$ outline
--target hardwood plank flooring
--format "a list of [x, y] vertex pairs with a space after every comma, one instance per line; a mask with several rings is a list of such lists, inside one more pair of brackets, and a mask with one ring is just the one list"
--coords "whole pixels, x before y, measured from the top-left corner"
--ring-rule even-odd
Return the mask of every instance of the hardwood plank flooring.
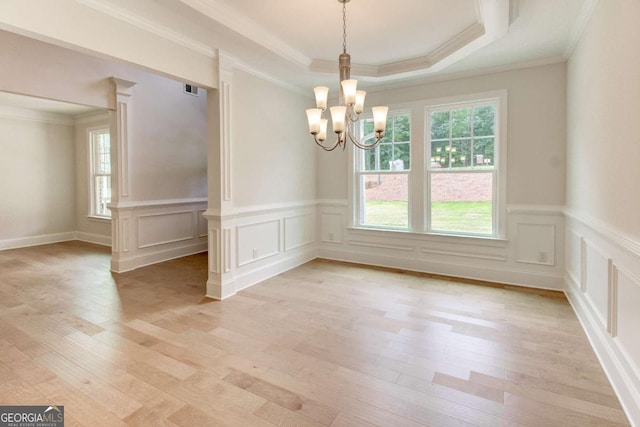
[[623, 426], [629, 424], [569, 304], [561, 293], [461, 280], [317, 260], [258, 284], [221, 303], [204, 298], [207, 266], [206, 254], [191, 256], [122, 274], [109, 273], [110, 252], [107, 248], [76, 242], [69, 242], [0, 252], [0, 405], [64, 405], [68, 426], [447, 426]]

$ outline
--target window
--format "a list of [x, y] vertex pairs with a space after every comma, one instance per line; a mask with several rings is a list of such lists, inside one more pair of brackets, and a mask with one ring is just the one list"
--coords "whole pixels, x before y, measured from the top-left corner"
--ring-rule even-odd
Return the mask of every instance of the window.
[[[351, 149], [353, 168], [351, 206], [353, 214], [350, 221], [351, 226], [370, 229], [408, 231], [415, 233], [493, 238], [505, 238], [506, 198], [506, 127], [507, 91], [492, 92], [433, 101], [424, 100], [393, 106], [387, 121], [387, 131], [381, 144], [374, 150]], [[366, 141], [374, 138], [372, 118], [362, 117], [358, 125], [360, 139]]]
[[428, 125], [427, 142], [430, 147], [426, 190], [428, 203], [428, 231], [462, 234], [495, 235], [495, 187], [497, 183], [496, 174], [496, 115], [497, 103], [493, 101], [483, 101], [478, 103], [428, 108], [426, 118]]
[[111, 175], [110, 140], [109, 129], [97, 129], [89, 132], [90, 152], [90, 198], [91, 202], [90, 211], [90, 216], [105, 218], [111, 218], [111, 213], [107, 206], [111, 199]]
[[[411, 150], [410, 139], [411, 127], [410, 113], [395, 113], [388, 116], [385, 135], [378, 147], [372, 150], [358, 150], [356, 180], [358, 184], [357, 225], [371, 227], [409, 229], [409, 176], [411, 165]], [[370, 143], [374, 137], [374, 123], [372, 117], [365, 117], [360, 120], [359, 130], [360, 140], [365, 143]]]

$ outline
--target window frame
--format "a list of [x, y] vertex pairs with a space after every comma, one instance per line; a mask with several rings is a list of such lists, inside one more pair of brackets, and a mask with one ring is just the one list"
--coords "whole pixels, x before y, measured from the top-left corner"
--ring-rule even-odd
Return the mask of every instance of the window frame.
[[[413, 123], [412, 110], [407, 108], [390, 108], [388, 117], [404, 115], [408, 115], [410, 124], [410, 140], [408, 141], [410, 157], [410, 165], [408, 169], [399, 170], [387, 169], [382, 169], [368, 170], [364, 169], [365, 165], [365, 158], [366, 150], [357, 149], [357, 151], [353, 151], [353, 147], [350, 147], [350, 153], [352, 157], [353, 172], [351, 175], [354, 184], [349, 186], [354, 190], [355, 199], [352, 199], [354, 209], [352, 209], [353, 215], [351, 223], [354, 227], [376, 230], [405, 231], [403, 232], [411, 231], [412, 227], [412, 203], [411, 199], [412, 175], [412, 165], [414, 164], [413, 149]], [[364, 190], [361, 178], [367, 175], [407, 175], [407, 227], [382, 226], [363, 223], [364, 213]], [[373, 114], [362, 114], [359, 119], [354, 125], [355, 126], [354, 133], [362, 138], [361, 130], [361, 126], [364, 121], [373, 118]], [[374, 149], [379, 153], [381, 144]], [[379, 163], [379, 155], [376, 163]], [[406, 143], [404, 140], [399, 143]]]
[[[504, 229], [501, 230], [502, 221], [498, 221], [500, 214], [500, 201], [505, 198], [500, 196], [501, 187], [506, 187], [506, 184], [500, 185], [500, 175], [501, 165], [503, 161], [500, 149], [504, 145], [501, 140], [502, 135], [500, 114], [501, 108], [500, 96], [487, 99], [478, 99], [467, 101], [460, 101], [428, 105], [424, 108], [425, 122], [425, 131], [424, 135], [425, 145], [425, 176], [424, 213], [425, 233], [434, 234], [473, 237], [498, 238], [504, 236]], [[458, 109], [480, 107], [489, 105], [494, 106], [494, 154], [493, 167], [489, 169], [473, 168], [473, 155], [470, 159], [471, 167], [449, 168], [443, 169], [433, 168], [431, 160], [432, 156], [431, 117], [432, 112], [451, 111]], [[433, 174], [461, 174], [490, 173], [492, 177], [492, 233], [480, 233], [433, 229], [432, 224], [431, 205], [431, 178]], [[472, 146], [474, 142], [473, 126], [471, 126], [469, 138]], [[450, 137], [450, 141], [456, 138]]]
[[[389, 105], [389, 114], [396, 114], [400, 112], [409, 112], [411, 119], [411, 146], [410, 150], [411, 162], [409, 171], [408, 206], [409, 212], [408, 229], [392, 228], [360, 225], [358, 220], [360, 196], [358, 168], [358, 149], [349, 144], [348, 149], [348, 186], [347, 203], [348, 215], [347, 228], [375, 232], [398, 232], [407, 234], [448, 238], [464, 238], [491, 240], [506, 240], [507, 228], [507, 156], [508, 90], [502, 89], [493, 91], [473, 93], [441, 98], [424, 99]], [[431, 155], [430, 135], [431, 131], [427, 118], [427, 112], [429, 108], [471, 104], [480, 104], [488, 101], [496, 102], [495, 123], [495, 166], [493, 218], [493, 234], [454, 233], [429, 230], [429, 223], [430, 197], [427, 198], [429, 166]], [[371, 171], [363, 171], [364, 174], [371, 174]], [[393, 173], [396, 171], [385, 171], [385, 173]]]
[[[112, 173], [104, 173], [96, 172], [96, 163], [98, 160], [96, 156], [96, 143], [97, 145], [99, 135], [110, 135], [110, 128], [107, 124], [102, 126], [95, 126], [87, 129], [88, 151], [88, 193], [89, 199], [88, 208], [89, 210], [88, 217], [95, 220], [110, 221], [113, 217], [110, 215], [105, 215], [97, 213], [96, 194], [96, 177], [107, 176], [111, 180]], [[110, 168], [112, 171], [111, 158], [110, 160]], [[111, 140], [110, 142], [110, 154], [111, 152]]]

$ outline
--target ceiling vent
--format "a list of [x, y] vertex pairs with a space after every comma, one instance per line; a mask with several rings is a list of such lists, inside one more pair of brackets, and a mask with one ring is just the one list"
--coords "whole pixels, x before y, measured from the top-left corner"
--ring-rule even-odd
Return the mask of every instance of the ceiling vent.
[[192, 85], [187, 83], [185, 83], [184, 86], [184, 93], [189, 94], [194, 96], [198, 96], [198, 87]]

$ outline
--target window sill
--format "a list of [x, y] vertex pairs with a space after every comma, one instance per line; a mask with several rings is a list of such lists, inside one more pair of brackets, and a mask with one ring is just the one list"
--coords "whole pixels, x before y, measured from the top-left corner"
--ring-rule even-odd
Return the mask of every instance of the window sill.
[[506, 238], [487, 236], [459, 235], [455, 234], [429, 233], [420, 233], [407, 230], [360, 227], [355, 226], [346, 228], [355, 234], [386, 237], [390, 236], [404, 238], [435, 241], [454, 243], [479, 244], [500, 247], [507, 247], [508, 241]]
[[109, 217], [105, 217], [88, 215], [87, 218], [89, 221], [103, 223], [111, 223], [111, 218]]

